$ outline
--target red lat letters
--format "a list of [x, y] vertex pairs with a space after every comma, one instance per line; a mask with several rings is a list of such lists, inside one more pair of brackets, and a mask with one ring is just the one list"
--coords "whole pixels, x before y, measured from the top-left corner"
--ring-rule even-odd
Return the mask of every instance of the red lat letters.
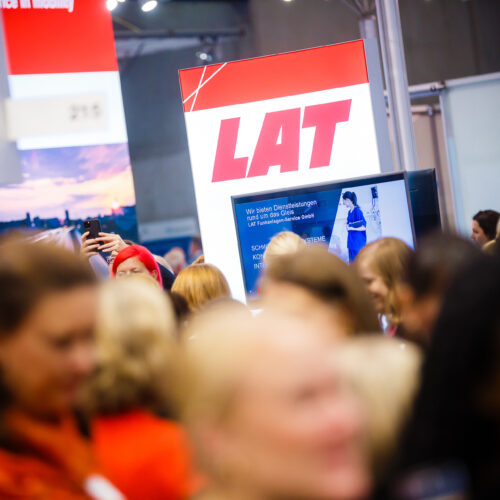
[[[266, 113], [251, 163], [247, 175], [248, 157], [235, 158], [235, 154], [239, 128], [240, 118], [225, 119], [221, 121], [213, 173], [212, 182], [216, 182], [267, 175], [270, 167], [276, 165], [280, 165], [280, 172], [297, 171], [299, 166], [300, 130], [300, 108]], [[315, 127], [315, 132], [311, 157], [309, 168], [313, 168], [329, 166], [337, 123], [348, 121], [351, 107], [351, 99], [329, 103], [309, 106], [305, 108], [302, 128]]]
[[316, 127], [311, 159], [310, 168], [329, 166], [332, 151], [335, 132], [337, 123], [348, 121], [350, 113], [351, 100], [346, 100], [306, 107], [302, 127], [304, 128], [316, 126]]
[[[267, 174], [270, 166], [277, 165], [281, 166], [280, 171], [283, 172], [298, 170], [299, 166], [300, 119], [301, 109], [296, 107], [296, 109], [267, 113], [263, 125], [249, 170], [248, 177], [253, 177]], [[281, 131], [281, 140], [278, 144], [278, 142]]]
[[247, 165], [249, 157], [235, 158], [235, 154], [240, 118], [233, 118], [220, 121], [221, 122], [213, 172], [212, 182], [216, 182], [244, 178], [246, 174]]

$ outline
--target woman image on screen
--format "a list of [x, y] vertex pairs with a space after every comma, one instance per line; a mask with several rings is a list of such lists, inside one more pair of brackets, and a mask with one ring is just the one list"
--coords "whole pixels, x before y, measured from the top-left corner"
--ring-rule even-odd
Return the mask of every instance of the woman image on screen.
[[345, 191], [342, 196], [344, 205], [348, 208], [347, 225], [348, 236], [347, 241], [347, 246], [349, 257], [349, 263], [353, 263], [358, 253], [366, 244], [366, 221], [363, 213], [357, 202], [357, 197], [355, 193], [351, 191]]

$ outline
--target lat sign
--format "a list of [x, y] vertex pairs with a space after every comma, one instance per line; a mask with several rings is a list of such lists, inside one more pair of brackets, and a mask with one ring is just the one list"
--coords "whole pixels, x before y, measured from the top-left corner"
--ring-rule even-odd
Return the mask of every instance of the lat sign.
[[[299, 167], [300, 137], [301, 123], [301, 108], [290, 109], [266, 113], [250, 163], [248, 157], [234, 158], [238, 136], [240, 118], [225, 119], [221, 121], [214, 163], [212, 182], [222, 181], [267, 175], [271, 166], [279, 164], [281, 172], [297, 171]], [[316, 127], [311, 155], [310, 168], [323, 167], [329, 166], [337, 122], [348, 122], [350, 111], [351, 99], [309, 106], [305, 107], [302, 128]]]
[[235, 298], [244, 299], [245, 295], [231, 201], [231, 196], [318, 183], [373, 174], [393, 170], [382, 83], [376, 42], [370, 39], [271, 56], [195, 68], [179, 71], [200, 228], [206, 260], [218, 266], [227, 278]]

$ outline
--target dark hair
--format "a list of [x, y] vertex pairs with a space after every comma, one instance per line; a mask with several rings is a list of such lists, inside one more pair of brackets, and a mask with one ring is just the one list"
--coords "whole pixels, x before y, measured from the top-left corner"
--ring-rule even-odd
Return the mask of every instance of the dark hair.
[[176, 278], [175, 274], [168, 269], [168, 268], [161, 264], [162, 263], [157, 262], [161, 277], [162, 281], [162, 286], [165, 291], [170, 291], [174, 282]]
[[402, 281], [411, 287], [417, 298], [433, 293], [444, 294], [454, 276], [470, 262], [481, 255], [480, 250], [472, 242], [456, 235], [435, 232], [425, 237], [418, 245], [415, 251], [407, 254], [406, 260], [403, 270]]
[[494, 240], [496, 237], [497, 226], [500, 215], [497, 211], [493, 210], [483, 210], [475, 214], [473, 218], [479, 225], [489, 240]]
[[95, 284], [96, 277], [87, 261], [83, 261], [74, 254], [53, 244], [45, 243], [30, 243], [18, 237], [11, 237], [0, 241], [0, 335], [5, 335], [13, 333], [41, 299], [46, 295], [53, 292], [61, 292], [82, 285]]
[[293, 254], [278, 256], [270, 262], [263, 280], [269, 279], [274, 281], [291, 283], [301, 286], [327, 303], [343, 306], [352, 317], [354, 321], [354, 328], [356, 333], [367, 333], [379, 331], [380, 326], [369, 297], [360, 279], [354, 270], [339, 258], [332, 254], [324, 247], [316, 245], [308, 247]]
[[176, 317], [177, 325], [180, 327], [190, 314], [189, 304], [188, 303], [184, 296], [176, 292], [171, 292], [173, 291], [169, 290], [167, 292], [170, 298], [174, 311]]
[[345, 201], [345, 199], [349, 199], [356, 207], [357, 205], [357, 196], [355, 192], [351, 191], [347, 191], [343, 193], [342, 197]]
[[[400, 451], [396, 465], [397, 477], [402, 477], [419, 467], [441, 466], [450, 463], [462, 464], [469, 473], [473, 490], [470, 498], [497, 498], [500, 490], [500, 477], [497, 472], [497, 465], [500, 455], [497, 445], [499, 434], [498, 386], [500, 359], [500, 259], [482, 255], [469, 265], [453, 280], [431, 339], [430, 347], [422, 369], [421, 386], [415, 402], [413, 414], [400, 442]], [[488, 393], [496, 395], [496, 408], [489, 407], [484, 396]]]

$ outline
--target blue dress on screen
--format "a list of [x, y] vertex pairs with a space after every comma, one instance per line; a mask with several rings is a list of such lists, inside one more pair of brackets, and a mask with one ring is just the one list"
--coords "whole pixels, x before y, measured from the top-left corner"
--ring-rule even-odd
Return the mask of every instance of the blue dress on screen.
[[[349, 263], [353, 263], [358, 253], [366, 244], [366, 230], [360, 231], [354, 231], [348, 230], [347, 248], [349, 255]], [[348, 228], [358, 228], [364, 226], [366, 229], [366, 221], [362, 210], [357, 206], [355, 206], [352, 211], [349, 211], [347, 219]]]

